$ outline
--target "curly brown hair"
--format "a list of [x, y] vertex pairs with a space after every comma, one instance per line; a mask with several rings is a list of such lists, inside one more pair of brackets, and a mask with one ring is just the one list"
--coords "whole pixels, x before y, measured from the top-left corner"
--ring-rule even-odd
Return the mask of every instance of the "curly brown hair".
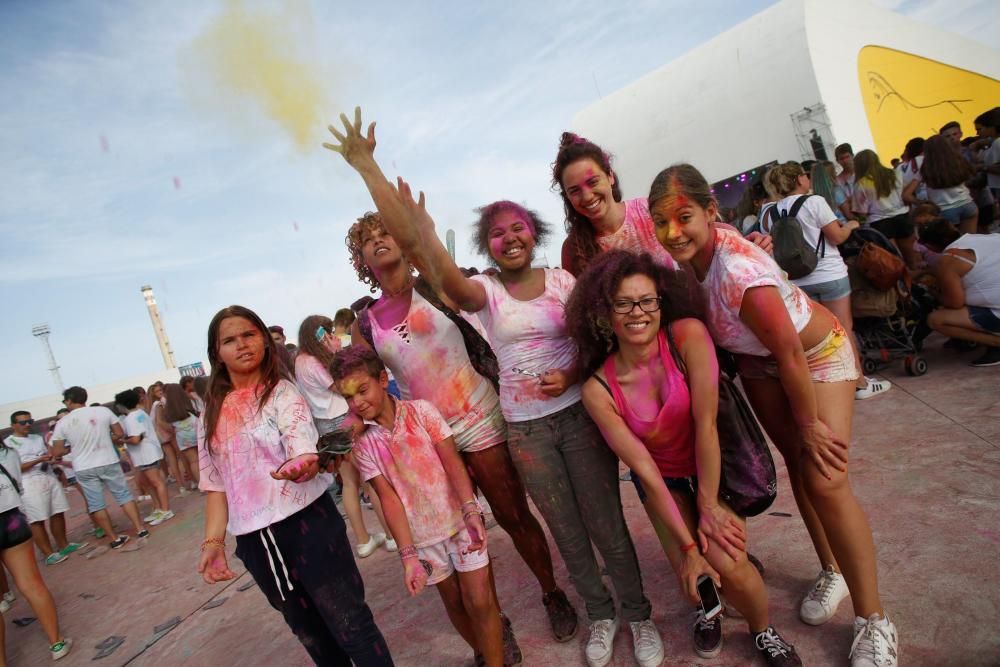
[[352, 264], [360, 281], [365, 284], [369, 285], [371, 293], [375, 293], [380, 286], [373, 272], [364, 259], [362, 249], [365, 236], [375, 230], [385, 231], [380, 214], [376, 212], [367, 211], [350, 228], [345, 240], [351, 259]]
[[550, 234], [549, 225], [536, 212], [509, 200], [500, 200], [476, 209], [479, 217], [475, 224], [472, 240], [472, 245], [479, 254], [489, 259], [492, 264], [496, 265], [495, 259], [491, 256], [489, 248], [489, 231], [496, 216], [502, 212], [512, 212], [518, 215], [527, 223], [531, 225], [536, 246], [543, 245]]
[[647, 253], [637, 254], [623, 250], [611, 250], [597, 256], [579, 278], [566, 306], [566, 320], [568, 332], [579, 348], [579, 363], [585, 377], [589, 377], [600, 367], [604, 360], [618, 349], [618, 343], [611, 326], [614, 295], [624, 279], [634, 275], [645, 275], [653, 281], [661, 301], [661, 329], [676, 319], [693, 316], [683, 272], [672, 271], [660, 265]]
[[572, 267], [563, 267], [572, 272], [577, 273], [583, 270], [591, 260], [601, 252], [596, 240], [595, 229], [588, 218], [576, 211], [562, 187], [562, 174], [569, 165], [581, 159], [589, 159], [595, 162], [609, 177], [614, 176], [615, 180], [612, 186], [612, 197], [617, 202], [622, 201], [621, 187], [617, 175], [613, 171], [611, 165], [611, 157], [596, 144], [571, 132], [565, 132], [561, 135], [558, 152], [552, 167], [552, 189], [559, 193], [563, 202], [566, 219], [567, 243], [572, 254]]

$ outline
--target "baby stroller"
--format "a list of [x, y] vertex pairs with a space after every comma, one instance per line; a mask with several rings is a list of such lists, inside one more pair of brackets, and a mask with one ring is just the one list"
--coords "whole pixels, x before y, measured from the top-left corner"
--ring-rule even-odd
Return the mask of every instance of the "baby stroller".
[[926, 324], [927, 309], [922, 305], [923, 299], [915, 299], [907, 273], [894, 287], [887, 290], [879, 290], [864, 277], [855, 265], [862, 248], [867, 243], [872, 243], [903, 259], [897, 247], [883, 234], [871, 227], [863, 227], [854, 231], [848, 240], [838, 247], [847, 266], [852, 290], [852, 311], [854, 318], [854, 331], [859, 348], [864, 374], [873, 373], [893, 361], [903, 358], [905, 372], [914, 376], [924, 375], [928, 369], [926, 361], [919, 353], [919, 343], [913, 339]]

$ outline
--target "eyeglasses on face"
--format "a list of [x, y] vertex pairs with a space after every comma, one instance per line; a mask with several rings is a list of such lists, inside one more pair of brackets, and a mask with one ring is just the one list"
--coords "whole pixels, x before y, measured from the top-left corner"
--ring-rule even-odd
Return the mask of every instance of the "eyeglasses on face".
[[659, 310], [661, 301], [660, 297], [648, 297], [636, 301], [625, 299], [613, 301], [613, 309], [616, 314], [628, 314], [632, 312], [635, 306], [639, 306], [642, 312], [651, 313]]
[[15, 424], [23, 426], [26, 425], [31, 425], [35, 422], [34, 421], [33, 419], [19, 419], [14, 422]]

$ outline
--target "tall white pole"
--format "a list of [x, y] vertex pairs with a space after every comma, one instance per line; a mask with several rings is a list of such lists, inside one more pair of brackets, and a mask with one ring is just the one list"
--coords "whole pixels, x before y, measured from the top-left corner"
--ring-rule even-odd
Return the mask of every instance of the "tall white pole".
[[166, 369], [176, 368], [176, 364], [173, 353], [170, 347], [169, 341], [158, 310], [152, 287], [147, 285], [140, 288], [144, 298], [164, 362]]
[[49, 342], [49, 336], [51, 332], [48, 324], [43, 324], [33, 327], [32, 334], [41, 341], [45, 349], [49, 364], [49, 370], [60, 394], [65, 389], [61, 377], [58, 365], [56, 361]]

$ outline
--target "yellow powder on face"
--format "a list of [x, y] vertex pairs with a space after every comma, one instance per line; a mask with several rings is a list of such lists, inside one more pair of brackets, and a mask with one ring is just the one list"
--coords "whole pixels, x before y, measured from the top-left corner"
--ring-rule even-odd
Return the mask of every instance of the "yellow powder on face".
[[245, 123], [248, 106], [253, 107], [277, 124], [301, 151], [319, 146], [324, 126], [324, 119], [331, 107], [328, 97], [329, 75], [323, 72], [318, 51], [315, 47], [312, 18], [307, 5], [300, 1], [286, 3], [283, 13], [273, 14], [248, 9], [241, 0], [229, 0], [221, 14], [211, 21], [180, 57], [180, 65], [192, 95], [203, 106]]

